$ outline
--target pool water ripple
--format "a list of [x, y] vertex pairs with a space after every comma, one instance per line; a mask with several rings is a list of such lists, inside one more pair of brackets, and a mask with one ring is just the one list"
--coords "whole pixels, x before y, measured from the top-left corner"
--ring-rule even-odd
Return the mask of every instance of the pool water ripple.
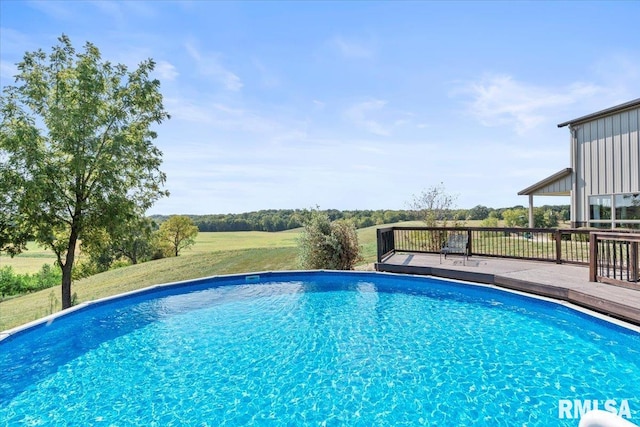
[[[0, 365], [5, 386], [0, 389], [0, 419], [11, 425], [224, 425], [350, 425], [355, 426], [412, 425], [577, 425], [576, 421], [558, 419], [559, 399], [628, 399], [635, 417], [640, 417], [640, 336], [560, 306], [498, 291], [431, 279], [403, 279], [365, 275], [313, 275], [310, 280], [273, 280], [269, 283], [201, 287], [189, 293], [167, 294], [161, 298], [109, 303], [95, 310], [56, 320], [48, 330], [37, 331], [56, 352], [65, 351], [67, 356], [50, 355], [44, 346], [31, 355], [29, 334], [0, 343]], [[62, 343], [60, 333], [71, 335]]]

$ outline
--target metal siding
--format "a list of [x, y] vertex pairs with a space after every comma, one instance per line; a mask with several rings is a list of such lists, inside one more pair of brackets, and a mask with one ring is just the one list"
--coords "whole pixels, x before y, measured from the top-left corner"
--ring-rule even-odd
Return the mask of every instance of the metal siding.
[[577, 145], [578, 143], [578, 164], [576, 170], [576, 177], [578, 181], [577, 185], [579, 197], [577, 204], [580, 210], [578, 218], [578, 221], [585, 221], [588, 216], [588, 205], [587, 196], [589, 189], [587, 182], [587, 166], [590, 162], [590, 145], [587, 141], [590, 134], [590, 125], [587, 124], [579, 127], [577, 132], [578, 136]]
[[573, 182], [572, 175], [566, 176], [563, 180], [558, 183], [559, 185], [558, 191], [561, 192], [570, 192], [572, 189], [572, 184]]
[[[576, 182], [574, 198], [576, 213], [575, 217], [576, 222], [588, 221], [588, 214], [589, 210], [588, 197], [594, 195], [635, 192], [640, 192], [640, 107], [635, 109], [619, 113], [606, 118], [602, 118], [576, 126], [576, 137], [571, 136], [572, 143], [576, 144], [575, 153], [574, 178]], [[571, 185], [570, 181], [561, 185]]]
[[629, 138], [632, 163], [631, 162], [629, 172], [631, 181], [630, 188], [631, 193], [640, 191], [640, 163], [639, 134], [640, 108], [629, 111]]
[[615, 165], [615, 148], [613, 144], [613, 117], [608, 117], [604, 119], [603, 140], [603, 145], [601, 149], [604, 153], [604, 159], [605, 193], [612, 193], [616, 192]]
[[547, 186], [537, 190], [535, 193], [539, 195], [544, 194], [553, 195], [551, 194], [567, 193], [572, 190], [572, 179], [571, 175], [566, 177]]
[[597, 166], [596, 186], [598, 194], [610, 193], [607, 183], [607, 176], [608, 168], [606, 163], [607, 155], [605, 141], [605, 119], [601, 119], [597, 121], [597, 156], [596, 160]]
[[570, 145], [572, 160], [571, 166], [573, 171], [574, 181], [574, 186], [572, 191], [571, 204], [571, 220], [575, 223], [582, 221], [583, 216], [582, 214], [583, 210], [581, 202], [583, 200], [582, 183], [583, 181], [581, 175], [583, 168], [582, 164], [583, 158], [582, 147], [579, 142], [582, 132], [581, 127], [570, 131]]
[[622, 152], [620, 136], [620, 122], [621, 118], [620, 115], [612, 116], [612, 123], [610, 141], [611, 139], [612, 161], [613, 191], [613, 192], [618, 193], [623, 191], [622, 179], [624, 167], [623, 166]]
[[631, 178], [631, 174], [626, 172], [632, 170], [632, 165], [638, 161], [634, 160], [631, 155], [631, 150], [628, 131], [629, 127], [629, 113], [626, 112], [620, 115], [620, 124], [619, 128], [621, 151], [621, 165], [620, 169], [622, 185], [622, 192], [628, 192], [632, 191]]
[[589, 163], [586, 165], [588, 169], [585, 171], [585, 175], [587, 187], [587, 194], [598, 194], [600, 190], [598, 187], [599, 180], [598, 179], [598, 157], [599, 159], [598, 150], [598, 146], [597, 142], [598, 138], [598, 124], [596, 120], [590, 124], [590, 129], [587, 141], [590, 151]]

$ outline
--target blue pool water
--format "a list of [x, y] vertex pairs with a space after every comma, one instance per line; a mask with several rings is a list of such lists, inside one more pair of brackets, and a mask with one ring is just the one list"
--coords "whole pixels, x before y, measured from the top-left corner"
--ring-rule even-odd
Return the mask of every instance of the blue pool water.
[[229, 426], [246, 425], [395, 426], [434, 425], [577, 426], [577, 420], [558, 412], [561, 402], [580, 400], [615, 402], [615, 408], [628, 407], [632, 422], [640, 419], [640, 334], [560, 305], [490, 288], [435, 279], [364, 273], [270, 273], [259, 276], [214, 278], [157, 289], [94, 304], [35, 327], [14, 334], [0, 342], [0, 425], [158, 425]]

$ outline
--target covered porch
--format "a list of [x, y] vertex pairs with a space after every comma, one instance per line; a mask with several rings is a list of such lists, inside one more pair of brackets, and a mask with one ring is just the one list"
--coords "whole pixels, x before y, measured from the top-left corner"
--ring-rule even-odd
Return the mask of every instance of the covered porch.
[[[524, 195], [528, 196], [528, 218], [529, 228], [534, 228], [534, 196], [571, 196], [574, 183], [574, 176], [572, 168], [566, 168], [546, 178], [519, 192], [518, 195]], [[575, 208], [573, 198], [571, 201], [571, 227], [577, 226], [574, 216]]]

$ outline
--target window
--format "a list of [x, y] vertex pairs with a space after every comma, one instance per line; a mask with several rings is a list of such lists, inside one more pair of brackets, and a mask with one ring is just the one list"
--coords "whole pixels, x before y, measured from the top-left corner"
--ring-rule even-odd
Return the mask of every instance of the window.
[[590, 211], [590, 215], [589, 219], [592, 221], [597, 220], [611, 220], [611, 196], [590, 196], [589, 199]]
[[615, 216], [616, 220], [640, 220], [640, 194], [636, 193], [637, 194], [631, 194], [615, 195]]
[[591, 227], [604, 228], [621, 228], [640, 229], [640, 193], [630, 193], [627, 194], [589, 196], [589, 224]]

